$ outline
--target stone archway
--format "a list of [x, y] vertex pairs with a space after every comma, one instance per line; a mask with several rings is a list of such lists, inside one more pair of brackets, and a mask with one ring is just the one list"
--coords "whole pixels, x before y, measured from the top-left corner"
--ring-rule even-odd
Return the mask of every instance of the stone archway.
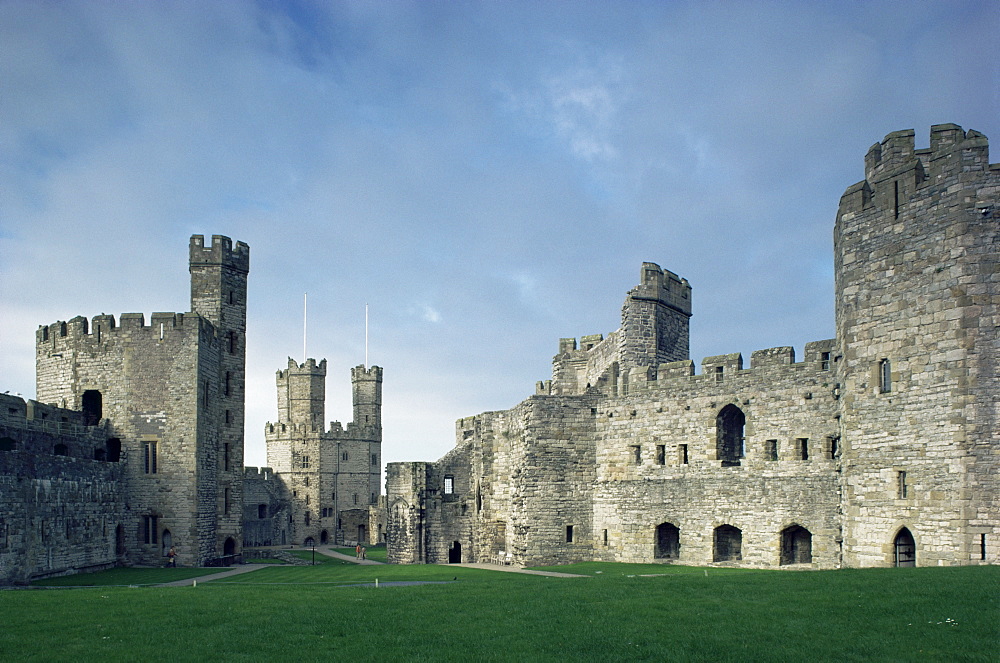
[[910, 531], [906, 527], [902, 527], [899, 531], [894, 539], [893, 548], [893, 556], [894, 566], [899, 567], [916, 567], [915, 548], [915, 541]]

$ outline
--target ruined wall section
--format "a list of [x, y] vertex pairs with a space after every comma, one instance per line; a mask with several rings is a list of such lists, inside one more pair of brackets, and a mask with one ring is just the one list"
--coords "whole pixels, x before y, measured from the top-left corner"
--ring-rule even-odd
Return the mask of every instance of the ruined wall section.
[[[627, 562], [671, 561], [689, 564], [712, 564], [715, 558], [714, 531], [723, 524], [742, 530], [741, 558], [727, 561], [745, 566], [778, 566], [781, 562], [781, 531], [799, 525], [811, 533], [811, 567], [832, 569], [840, 565], [838, 379], [831, 355], [835, 345], [833, 340], [807, 344], [805, 360], [796, 363], [792, 347], [754, 351], [749, 369], [743, 369], [739, 354], [705, 358], [700, 375], [694, 375], [692, 362], [678, 362], [659, 366], [658, 377], [633, 371], [628, 396], [604, 400], [597, 409], [597, 464], [592, 541], [597, 559]], [[733, 464], [725, 464], [719, 454], [717, 417], [724, 408], [738, 408], [745, 419], [742, 446]], [[680, 530], [677, 555], [657, 557], [656, 527], [667, 522]]]
[[247, 548], [266, 546], [286, 545], [293, 540], [290, 535], [291, 505], [287, 497], [289, 493], [281, 477], [270, 468], [245, 467], [244, 481], [243, 546]]
[[395, 564], [425, 563], [427, 559], [426, 553], [428, 478], [432, 464], [425, 462], [397, 462], [388, 464], [386, 470], [387, 518], [386, 530], [387, 562]]
[[997, 205], [1000, 189], [1000, 166], [989, 164], [987, 137], [951, 124], [932, 126], [929, 149], [916, 150], [913, 130], [894, 132], [870, 149], [865, 159], [865, 180], [849, 188], [842, 197], [835, 232], [836, 316], [845, 377], [843, 402], [845, 509], [845, 563], [854, 566], [881, 566], [894, 564], [894, 539], [904, 526], [914, 535], [917, 565], [995, 563], [1000, 559], [1000, 508], [997, 482], [1000, 448], [996, 418], [997, 312]]
[[124, 545], [125, 497], [120, 463], [107, 460], [108, 431], [106, 426], [84, 426], [82, 413], [53, 407], [7, 395], [0, 395], [0, 584], [24, 583], [36, 578], [87, 569], [97, 570], [115, 565], [125, 553], [118, 544]]

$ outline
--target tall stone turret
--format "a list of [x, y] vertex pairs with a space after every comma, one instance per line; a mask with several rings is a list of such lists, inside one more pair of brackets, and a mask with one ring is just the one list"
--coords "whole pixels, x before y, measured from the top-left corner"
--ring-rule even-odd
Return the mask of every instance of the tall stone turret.
[[301, 366], [289, 357], [287, 370], [277, 372], [278, 421], [282, 423], [307, 424], [314, 426], [323, 426], [325, 419], [325, 384], [327, 363], [325, 359], [317, 363], [315, 359], [307, 359]]
[[865, 179], [847, 190], [841, 200], [835, 232], [836, 319], [842, 394], [844, 537], [844, 564], [849, 566], [963, 564], [996, 561], [1000, 555], [1000, 423], [996, 419], [997, 365], [997, 330], [1000, 325], [998, 202], [1000, 166], [989, 163], [987, 137], [952, 124], [932, 126], [929, 149], [915, 149], [913, 130], [892, 132], [869, 150], [865, 160]]
[[381, 432], [382, 378], [382, 368], [377, 366], [367, 367], [359, 365], [351, 370], [353, 405], [353, 420], [356, 425], [363, 427], [369, 426]]

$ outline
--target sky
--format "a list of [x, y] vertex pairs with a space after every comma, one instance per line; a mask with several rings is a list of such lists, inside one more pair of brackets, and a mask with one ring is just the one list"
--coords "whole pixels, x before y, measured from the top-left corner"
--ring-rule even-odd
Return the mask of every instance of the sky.
[[308, 293], [307, 356], [328, 359], [326, 419], [347, 422], [351, 417], [349, 368], [366, 362], [365, 306], [369, 306], [368, 362], [384, 367], [382, 461], [435, 460], [453, 447], [455, 419], [508, 408], [534, 393], [534, 382], [549, 378], [559, 338], [611, 332], [619, 326], [622, 301], [647, 260], [687, 278], [692, 286], [691, 358], [738, 352], [791, 345], [801, 359], [804, 343], [834, 337], [832, 231], [840, 195], [862, 177], [867, 148], [894, 130], [915, 129], [918, 147], [927, 147], [931, 124], [953, 122], [1000, 141], [1000, 11], [993, 0], [974, 2], [626, 2], [534, 2], [0, 1], [0, 390], [35, 397], [34, 333], [38, 326], [75, 316], [190, 310], [187, 247], [191, 234], [222, 234], [250, 245], [245, 464], [266, 465], [263, 424], [277, 418], [274, 372], [303, 357], [303, 293]]

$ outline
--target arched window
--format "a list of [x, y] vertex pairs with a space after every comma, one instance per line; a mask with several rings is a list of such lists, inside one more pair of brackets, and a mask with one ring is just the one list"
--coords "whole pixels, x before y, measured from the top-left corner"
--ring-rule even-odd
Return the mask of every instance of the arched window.
[[724, 525], [717, 527], [714, 531], [714, 537], [713, 562], [738, 561], [742, 559], [741, 549], [742, 545], [742, 533], [740, 529], [729, 525]]
[[811, 533], [806, 529], [798, 525], [792, 525], [781, 531], [781, 550], [780, 565], [812, 563], [811, 546]]
[[897, 567], [912, 567], [916, 566], [915, 559], [915, 541], [910, 531], [904, 526], [897, 534], [894, 540], [894, 565]]
[[716, 419], [717, 435], [717, 458], [722, 461], [723, 467], [740, 465], [740, 460], [743, 456], [743, 449], [745, 416], [741, 409], [732, 404], [728, 404], [720, 411]]
[[679, 556], [679, 529], [674, 525], [670, 523], [662, 523], [656, 527], [655, 536], [654, 558], [659, 559], [677, 559]]

